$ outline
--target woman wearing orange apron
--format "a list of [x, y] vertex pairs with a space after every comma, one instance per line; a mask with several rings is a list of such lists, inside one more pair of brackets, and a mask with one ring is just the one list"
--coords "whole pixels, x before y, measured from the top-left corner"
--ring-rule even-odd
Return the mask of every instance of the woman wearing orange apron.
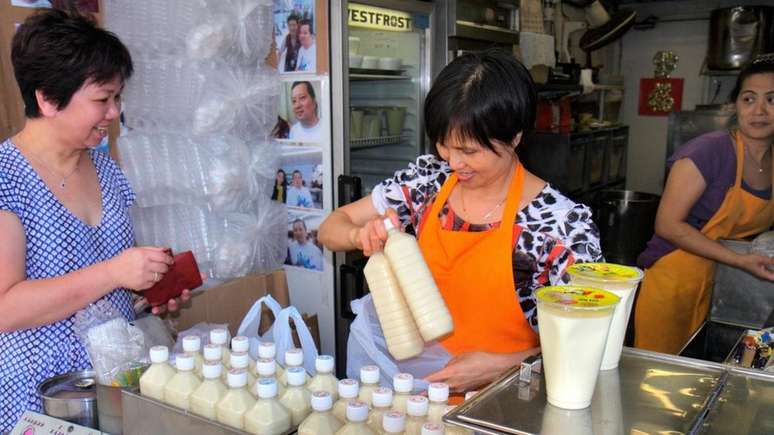
[[[774, 259], [751, 254], [740, 255], [721, 245], [717, 239], [740, 239], [766, 231], [774, 224], [774, 203], [771, 199], [772, 173], [772, 145], [774, 141], [774, 57], [762, 57], [740, 73], [732, 98], [737, 108], [738, 128], [730, 133], [716, 132], [701, 136], [677, 151], [657, 215], [656, 234], [640, 258], [640, 265], [646, 269], [636, 306], [635, 319], [635, 346], [660, 352], [677, 354], [705, 321], [709, 311], [716, 261], [743, 269], [761, 278], [773, 280], [774, 276], [766, 267], [774, 267]], [[712, 208], [713, 194], [720, 203], [715, 212], [701, 226], [701, 214]]]
[[420, 156], [416, 162], [374, 188], [370, 196], [335, 210], [319, 228], [318, 239], [333, 251], [360, 249], [367, 255], [382, 249], [387, 236], [382, 220], [385, 214], [404, 230], [418, 235], [419, 246], [452, 315], [455, 330], [440, 342], [452, 357], [447, 366], [426, 378], [428, 382], [446, 381], [454, 391], [465, 391], [487, 383], [539, 349], [534, 292], [538, 287], [563, 282], [565, 269], [576, 261], [600, 261], [599, 239], [588, 208], [574, 203], [522, 167], [515, 152], [523, 131], [533, 125], [535, 116], [535, 93], [528, 71], [509, 54], [492, 51], [458, 57], [440, 73], [426, 100], [425, 119], [427, 133], [439, 156]]

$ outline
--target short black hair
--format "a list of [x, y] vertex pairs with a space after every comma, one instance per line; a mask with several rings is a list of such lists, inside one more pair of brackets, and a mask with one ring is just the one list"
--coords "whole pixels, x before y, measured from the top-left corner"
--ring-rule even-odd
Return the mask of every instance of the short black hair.
[[735, 85], [730, 95], [730, 102], [735, 102], [742, 90], [742, 88], [746, 79], [753, 75], [759, 74], [774, 73], [774, 52], [757, 56], [744, 66], [737, 77]]
[[302, 227], [303, 227], [304, 231], [307, 231], [307, 228], [305, 223], [303, 219], [297, 218], [292, 222], [292, 226], [295, 226], [296, 223], [301, 223]]
[[293, 13], [292, 13], [287, 17], [286, 22], [289, 23], [290, 21], [294, 21], [298, 22], [300, 21], [300, 17], [297, 15]]
[[299, 21], [299, 29], [304, 25], [308, 25], [310, 34], [314, 35], [314, 27], [311, 19], [301, 19], [303, 20]]
[[12, 40], [11, 56], [15, 77], [21, 92], [27, 118], [38, 118], [40, 113], [35, 93], [39, 89], [47, 100], [57, 105], [58, 110], [68, 105], [72, 97], [88, 80], [101, 85], [118, 77], [123, 83], [133, 74], [133, 65], [129, 51], [116, 35], [98, 27], [93, 17], [72, 10], [44, 9], [27, 18], [17, 30]]
[[310, 81], [296, 81], [292, 83], [291, 88], [291, 92], [296, 87], [300, 85], [304, 85], [306, 87], [307, 91], [307, 92], [316, 103], [316, 95], [313, 87]]
[[472, 140], [497, 153], [493, 140], [510, 145], [519, 133], [532, 129], [535, 121], [537, 96], [532, 78], [526, 68], [510, 53], [501, 49], [490, 49], [479, 52], [467, 53], [455, 59], [440, 72], [426, 98], [424, 111], [425, 127], [433, 150], [437, 153], [436, 144], [443, 144], [450, 135]]

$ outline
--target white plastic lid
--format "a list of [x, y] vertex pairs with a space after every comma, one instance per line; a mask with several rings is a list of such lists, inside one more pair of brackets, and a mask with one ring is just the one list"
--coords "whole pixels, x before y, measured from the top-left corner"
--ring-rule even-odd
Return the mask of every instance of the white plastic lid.
[[227, 383], [230, 388], [240, 388], [246, 386], [247, 382], [247, 374], [246, 370], [242, 369], [237, 369], [233, 368], [228, 371], [227, 377]]
[[276, 397], [278, 390], [277, 383], [275, 379], [271, 378], [261, 378], [256, 383], [256, 388], [258, 397], [264, 399], [268, 399]]
[[406, 373], [397, 373], [393, 378], [393, 387], [395, 392], [402, 393], [408, 393], [412, 391], [413, 387], [413, 375]]
[[259, 358], [256, 362], [256, 370], [259, 376], [270, 377], [276, 375], [276, 364], [274, 360], [269, 358]]
[[395, 227], [390, 218], [385, 218], [383, 222], [384, 222], [385, 230], [388, 231], [389, 231], [396, 228]]
[[194, 360], [191, 355], [183, 354], [177, 354], [175, 361], [175, 365], [178, 371], [189, 371], [194, 369]]
[[210, 331], [210, 342], [218, 345], [225, 346], [227, 342], [228, 338], [228, 332], [226, 329], [222, 329], [214, 329]]
[[276, 346], [274, 342], [266, 341], [259, 342], [258, 353], [259, 358], [263, 358], [274, 359], [276, 356]]
[[383, 387], [380, 387], [372, 392], [372, 406], [377, 407], [388, 407], [392, 405], [393, 397], [393, 393], [391, 389]]
[[431, 383], [428, 388], [428, 397], [431, 402], [447, 402], [449, 397], [449, 385], [445, 383]]
[[306, 381], [306, 371], [301, 367], [291, 367], [286, 370], [287, 381], [290, 386], [303, 386]]
[[429, 403], [427, 397], [415, 395], [410, 397], [407, 402], [407, 413], [409, 416], [422, 417], [426, 416], [428, 412], [429, 407]]
[[369, 413], [369, 409], [367, 404], [364, 402], [355, 400], [351, 401], [347, 405], [346, 416], [348, 421], [355, 422], [361, 422], [366, 421]]
[[323, 412], [327, 411], [331, 409], [333, 404], [332, 402], [332, 398], [329, 392], [325, 391], [315, 391], [311, 396], [311, 403], [312, 409], [319, 412]]
[[237, 352], [249, 352], [249, 339], [245, 336], [235, 336], [231, 341], [231, 345], [232, 351]]
[[169, 351], [167, 346], [160, 345], [151, 347], [149, 355], [151, 362], [155, 364], [168, 362], [169, 358]]
[[221, 376], [222, 369], [222, 365], [220, 361], [216, 361], [205, 361], [202, 366], [202, 374], [205, 379], [215, 379]]
[[406, 417], [404, 413], [397, 411], [391, 411], [384, 414], [383, 417], [382, 426], [385, 431], [389, 433], [400, 433], [404, 432], [405, 428]]
[[247, 352], [242, 351], [238, 352], [236, 351], [230, 354], [230, 359], [229, 363], [231, 367], [241, 369], [246, 369], [249, 365], [249, 357]]
[[193, 352], [198, 353], [201, 349], [201, 340], [199, 336], [195, 335], [190, 335], [184, 337], [182, 341], [183, 351], [186, 352]]
[[338, 394], [343, 398], [347, 399], [351, 399], [357, 397], [359, 393], [359, 384], [355, 379], [343, 379], [338, 382]]
[[331, 373], [334, 368], [334, 358], [329, 355], [318, 355], [315, 361], [315, 368], [317, 372], [327, 373]]
[[302, 366], [304, 358], [303, 351], [298, 348], [293, 348], [286, 351], [285, 356], [285, 365], [289, 367], [295, 367]]
[[211, 343], [204, 346], [203, 351], [203, 355], [204, 359], [208, 361], [221, 360], [222, 356], [222, 348], [220, 345]]
[[360, 379], [363, 384], [375, 384], [379, 382], [380, 375], [380, 371], [378, 366], [371, 365], [367, 365], [360, 368]]
[[465, 393], [464, 400], [468, 400], [474, 396], [479, 392], [477, 391], [469, 391]]
[[421, 435], [443, 435], [445, 431], [445, 427], [437, 423], [427, 422], [422, 425], [421, 431]]

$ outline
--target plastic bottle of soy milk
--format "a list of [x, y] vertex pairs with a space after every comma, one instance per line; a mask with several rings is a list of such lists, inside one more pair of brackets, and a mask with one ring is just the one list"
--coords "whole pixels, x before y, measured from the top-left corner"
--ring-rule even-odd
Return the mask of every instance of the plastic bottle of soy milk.
[[[259, 358], [256, 362], [256, 368], [257, 376], [256, 380], [265, 379], [273, 379], [277, 380], [277, 398], [282, 397], [286, 389], [279, 381], [276, 376], [276, 371], [277, 365], [275, 360], [266, 358]], [[257, 398], [257, 389], [255, 394]]]
[[364, 402], [371, 406], [372, 404], [372, 394], [379, 387], [380, 373], [378, 366], [372, 365], [362, 366], [360, 370], [360, 382], [361, 380], [360, 392], [357, 399]]
[[246, 388], [247, 382], [247, 372], [243, 369], [230, 369], [227, 376], [229, 389], [226, 394], [216, 406], [216, 419], [219, 422], [238, 429], [244, 429], [244, 414], [255, 405], [255, 400]]
[[228, 338], [228, 332], [226, 329], [218, 328], [210, 331], [210, 344], [218, 345], [221, 349], [221, 361], [224, 367], [224, 370], [227, 371], [229, 362], [230, 352], [227, 344]]
[[201, 338], [197, 335], [190, 335], [184, 337], [182, 341], [183, 352], [193, 357], [195, 366], [194, 373], [202, 380], [202, 365], [204, 361], [201, 352]]
[[152, 364], [140, 378], [139, 384], [141, 395], [160, 401], [164, 401], [164, 387], [175, 374], [175, 369], [170, 366], [168, 362], [169, 354], [167, 346], [153, 346], [149, 352], [150, 359]]
[[[467, 429], [460, 426], [449, 424], [445, 424], [445, 430], [446, 435], [474, 435], [473, 431]], [[446, 407], [444, 414], [445, 414], [453, 410], [456, 407], [451, 405]], [[466, 395], [466, 401], [467, 399], [467, 393]]]
[[384, 415], [391, 410], [393, 395], [392, 391], [388, 388], [377, 388], [372, 394], [372, 408], [369, 414], [367, 424], [376, 432], [383, 430], [382, 423]]
[[346, 413], [347, 419], [347, 423], [335, 434], [340, 435], [376, 435], [376, 432], [367, 426], [366, 422], [368, 415], [368, 405], [363, 402], [355, 400], [349, 402]]
[[316, 374], [310, 381], [307, 387], [310, 392], [323, 391], [329, 392], [334, 400], [338, 400], [338, 379], [333, 375], [334, 365], [334, 358], [329, 355], [318, 355], [315, 361]]
[[291, 416], [289, 411], [277, 401], [277, 381], [274, 379], [265, 378], [259, 379], [256, 383], [256, 387], [259, 399], [252, 408], [245, 413], [244, 418], [244, 422], [245, 430], [251, 434], [264, 435], [279, 435], [290, 430], [291, 426]]
[[333, 435], [342, 427], [342, 423], [331, 413], [333, 401], [330, 394], [324, 391], [312, 392], [311, 404], [313, 412], [299, 425], [297, 435]]
[[216, 404], [228, 393], [228, 389], [220, 380], [222, 368], [219, 358], [217, 361], [204, 361], [202, 372], [204, 379], [197, 389], [192, 394], [190, 398], [190, 409], [192, 413], [214, 420], [216, 417]]
[[421, 435], [445, 435], [445, 430], [444, 426], [439, 423], [427, 422], [422, 425], [421, 430]]
[[353, 379], [343, 379], [338, 382], [338, 392], [339, 398], [334, 405], [332, 413], [342, 424], [346, 422], [346, 412], [347, 406], [350, 401], [357, 400], [359, 391], [359, 386], [357, 381]]
[[[304, 355], [302, 349], [297, 348], [288, 349], [285, 353], [285, 372], [281, 374], [279, 380], [286, 386], [288, 385], [287, 378], [287, 369], [294, 367], [299, 367], [303, 369], [304, 359]], [[304, 372], [306, 378], [305, 382], [308, 383], [311, 379], [308, 373]]]
[[442, 423], [442, 418], [446, 411], [446, 408], [448, 404], [449, 392], [449, 386], [445, 383], [431, 383], [428, 388], [429, 407], [428, 412], [428, 421], [435, 423]]
[[388, 233], [388, 238], [384, 247], [384, 252], [397, 279], [415, 322], [423, 339], [427, 342], [437, 339], [452, 332], [453, 328], [452, 318], [419, 248], [416, 238], [397, 229], [389, 218], [384, 220], [385, 227]]
[[381, 429], [377, 433], [384, 435], [390, 435], [405, 434], [406, 415], [403, 413], [395, 411], [391, 411], [384, 414]]
[[407, 402], [407, 408], [406, 435], [421, 435], [421, 430], [422, 426], [427, 420], [427, 414], [429, 406], [427, 397], [415, 395], [416, 396], [411, 396]]
[[[274, 342], [266, 341], [259, 342], [258, 353], [259, 358], [266, 359], [270, 359], [275, 361], [275, 377], [279, 380], [281, 379], [284, 372], [284, 370], [276, 361], [276, 346]], [[278, 393], [278, 397], [281, 397], [282, 393]]]
[[244, 336], [237, 336], [232, 338], [231, 345], [231, 352], [242, 352], [248, 355], [248, 375], [253, 375], [255, 372], [255, 362], [249, 356], [249, 341], [248, 337]]
[[394, 392], [392, 410], [401, 412], [405, 414], [407, 410], [407, 402], [411, 394], [413, 387], [413, 375], [406, 373], [398, 373], [393, 378], [393, 386]]
[[298, 426], [311, 412], [311, 394], [305, 386], [306, 382], [306, 371], [301, 367], [288, 367], [285, 372], [288, 380], [288, 385], [284, 394], [280, 399], [280, 403], [286, 407], [290, 412], [293, 426]]
[[164, 402], [171, 405], [185, 410], [189, 410], [190, 404], [190, 396], [197, 388], [201, 382], [194, 372], [194, 360], [190, 355], [184, 354], [177, 354], [175, 362], [177, 372], [164, 387]]
[[396, 360], [404, 360], [421, 354], [424, 347], [424, 343], [404, 296], [387, 258], [384, 254], [379, 252], [372, 254], [365, 267], [364, 272], [374, 304], [385, 338], [388, 350]]

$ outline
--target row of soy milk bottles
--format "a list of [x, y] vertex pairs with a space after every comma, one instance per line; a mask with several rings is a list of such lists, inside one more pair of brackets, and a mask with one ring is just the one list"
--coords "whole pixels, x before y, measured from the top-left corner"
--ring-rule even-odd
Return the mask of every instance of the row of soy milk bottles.
[[321, 355], [315, 360], [316, 375], [311, 378], [303, 368], [303, 353], [299, 348], [286, 351], [284, 369], [276, 361], [276, 346], [270, 342], [260, 342], [258, 360], [254, 361], [248, 356], [249, 342], [246, 337], [239, 336], [232, 338], [230, 350], [226, 344], [229, 334], [223, 329], [210, 331], [210, 343], [202, 348], [199, 336], [183, 337], [183, 353], [176, 355], [173, 368], [169, 363], [169, 352], [166, 346], [156, 346], [150, 349], [151, 365], [140, 379], [140, 391], [142, 395], [253, 434], [282, 434], [297, 426], [299, 435], [356, 434], [441, 434], [469, 433], [458, 429], [444, 428], [440, 419], [448, 410], [449, 386], [439, 383], [430, 385], [426, 396], [412, 395], [413, 377], [409, 374], [398, 374], [393, 379], [394, 390], [380, 387], [380, 372], [377, 366], [364, 366], [360, 372], [360, 381], [349, 379], [337, 380], [333, 374], [334, 366], [332, 356]]

